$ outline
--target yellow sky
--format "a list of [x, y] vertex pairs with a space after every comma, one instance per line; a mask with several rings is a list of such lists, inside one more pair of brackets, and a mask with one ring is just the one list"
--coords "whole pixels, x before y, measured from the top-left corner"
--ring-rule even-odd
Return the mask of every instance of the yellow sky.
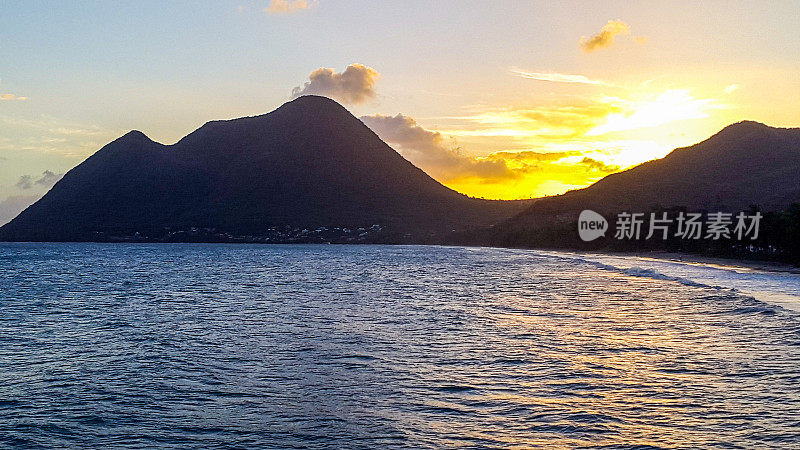
[[[555, 85], [562, 89], [558, 93], [535, 98], [524, 104], [504, 105], [474, 105], [465, 115], [429, 118], [424, 121], [436, 123], [435, 130], [445, 136], [452, 136], [462, 150], [469, 149], [476, 160], [498, 161], [505, 164], [509, 171], [499, 176], [482, 176], [470, 173], [442, 176], [432, 175], [447, 186], [469, 195], [488, 198], [513, 199], [559, 194], [568, 190], [587, 186], [607, 175], [665, 155], [675, 148], [691, 145], [707, 138], [728, 124], [758, 116], [770, 116], [748, 105], [748, 85], [719, 83], [718, 74], [707, 81], [699, 73], [688, 80], [644, 80], [638, 83], [591, 78], [580, 74], [545, 73], [512, 68], [508, 75], [524, 78], [532, 83]], [[779, 87], [782, 83], [779, 77], [773, 77]], [[772, 117], [779, 122], [784, 113]]]

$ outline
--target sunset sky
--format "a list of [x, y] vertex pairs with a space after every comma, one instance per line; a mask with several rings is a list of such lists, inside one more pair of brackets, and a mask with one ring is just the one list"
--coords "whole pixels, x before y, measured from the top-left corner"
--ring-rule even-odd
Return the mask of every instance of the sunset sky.
[[5, 222], [44, 193], [63, 174], [111, 140], [135, 128], [161, 143], [172, 143], [209, 120], [264, 114], [299, 94], [321, 94], [337, 99], [407, 158], [447, 185], [472, 196], [509, 199], [556, 194], [589, 184], [610, 173], [667, 154], [671, 149], [701, 141], [729, 123], [747, 119], [785, 127], [800, 126], [800, 5], [796, 2], [533, 2], [266, 0], [258, 1], [127, 2], [3, 2], [0, 47], [0, 224]]

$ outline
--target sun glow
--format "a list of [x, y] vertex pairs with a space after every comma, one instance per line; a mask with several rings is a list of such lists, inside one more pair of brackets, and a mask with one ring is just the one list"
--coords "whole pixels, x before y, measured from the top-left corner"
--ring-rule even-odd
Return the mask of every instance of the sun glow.
[[604, 123], [590, 130], [586, 135], [597, 136], [613, 132], [658, 126], [681, 120], [701, 119], [709, 117], [708, 110], [719, 106], [709, 99], [695, 99], [688, 90], [672, 89], [652, 98], [636, 102], [614, 97], [603, 98], [603, 102], [619, 105], [626, 112], [609, 114], [606, 118]]
[[620, 89], [616, 95], [597, 94], [593, 96], [571, 97], [569, 103], [542, 104], [524, 107], [488, 107], [471, 115], [440, 118], [445, 124], [438, 132], [457, 138], [462, 147], [471, 150], [479, 148], [490, 151], [482, 156], [475, 156], [475, 160], [488, 160], [505, 164], [508, 170], [503, 176], [483, 177], [467, 174], [439, 180], [448, 186], [469, 195], [488, 198], [513, 199], [559, 194], [571, 189], [585, 187], [607, 175], [665, 155], [675, 148], [696, 143], [716, 130], [707, 121], [724, 122], [724, 118], [713, 119], [729, 107], [719, 99], [697, 97], [691, 90], [666, 87], [659, 90], [646, 83], [631, 89]]

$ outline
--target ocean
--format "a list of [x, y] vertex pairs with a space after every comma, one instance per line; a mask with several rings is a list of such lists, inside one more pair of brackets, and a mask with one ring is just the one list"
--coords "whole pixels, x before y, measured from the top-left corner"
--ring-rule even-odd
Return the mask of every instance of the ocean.
[[630, 256], [483, 248], [418, 246], [160, 244], [0, 244], [0, 447], [250, 448], [635, 447], [798, 448], [800, 442], [800, 275]]

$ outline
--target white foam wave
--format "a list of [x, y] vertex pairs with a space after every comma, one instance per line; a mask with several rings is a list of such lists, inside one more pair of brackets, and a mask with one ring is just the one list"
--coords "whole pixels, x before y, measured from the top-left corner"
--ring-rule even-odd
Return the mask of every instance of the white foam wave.
[[692, 261], [678, 261], [648, 257], [591, 253], [587, 254], [564, 252], [537, 252], [545, 256], [567, 260], [573, 263], [584, 264], [630, 276], [675, 282], [688, 286], [708, 289], [725, 290], [735, 293], [750, 296], [760, 301], [800, 312], [800, 275], [786, 272], [775, 272]]

